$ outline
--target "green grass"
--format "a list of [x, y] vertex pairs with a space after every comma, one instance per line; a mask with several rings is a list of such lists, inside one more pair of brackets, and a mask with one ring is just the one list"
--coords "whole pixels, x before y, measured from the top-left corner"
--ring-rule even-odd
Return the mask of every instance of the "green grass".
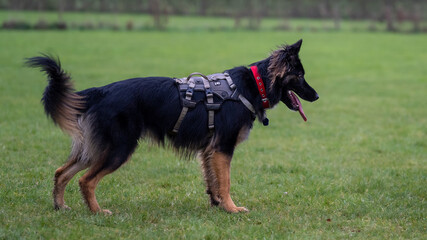
[[[64, 32], [42, 31], [0, 31], [0, 239], [65, 239], [168, 238], [225, 239], [236, 238], [255, 239], [348, 238], [369, 239], [426, 238], [427, 154], [427, 67], [427, 35], [410, 35], [337, 32], [324, 33], [272, 32], [119, 32], [99, 31], [91, 32], [69, 31]], [[113, 211], [113, 216], [91, 215], [81, 199], [76, 177], [69, 184], [65, 197], [72, 211], [53, 211], [51, 195], [53, 173], [65, 160], [69, 152], [69, 139], [44, 116], [40, 100], [46, 81], [40, 72], [22, 67], [23, 58], [49, 51], [60, 56], [65, 69], [71, 73], [78, 90], [132, 77], [158, 75], [181, 77], [195, 71], [209, 74], [264, 58], [277, 45], [294, 42], [300, 38], [304, 39], [301, 56], [309, 83], [319, 92], [320, 100], [314, 103], [303, 102], [309, 121], [305, 124], [299, 116], [282, 105], [268, 112], [271, 125], [265, 128], [257, 122], [249, 139], [237, 148], [232, 165], [232, 196], [237, 204], [251, 209], [249, 213], [232, 215], [209, 206], [198, 162], [178, 160], [170, 150], [160, 149], [143, 142], [130, 161], [115, 173], [103, 179], [96, 192], [100, 205]]]

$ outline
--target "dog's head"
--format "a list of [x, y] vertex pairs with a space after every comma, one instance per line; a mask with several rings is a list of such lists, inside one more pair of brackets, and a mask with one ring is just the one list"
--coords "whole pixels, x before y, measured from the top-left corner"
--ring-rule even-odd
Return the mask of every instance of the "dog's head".
[[299, 111], [304, 120], [306, 120], [300, 101], [296, 95], [307, 101], [313, 102], [319, 98], [318, 94], [316, 92], [305, 80], [304, 76], [305, 72], [298, 55], [302, 44], [302, 39], [293, 44], [281, 47], [281, 48], [273, 52], [270, 57], [270, 61], [268, 69], [269, 76], [272, 82], [271, 87], [274, 88], [279, 88], [281, 91], [281, 101], [286, 104], [288, 108], [295, 111]]

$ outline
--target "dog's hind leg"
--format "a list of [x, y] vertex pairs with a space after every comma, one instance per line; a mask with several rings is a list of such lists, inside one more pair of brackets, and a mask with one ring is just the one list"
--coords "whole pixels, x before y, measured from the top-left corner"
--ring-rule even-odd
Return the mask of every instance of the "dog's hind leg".
[[118, 150], [107, 150], [100, 159], [98, 159], [97, 163], [90, 167], [90, 168], [79, 180], [80, 189], [84, 199], [90, 210], [95, 213], [102, 212], [107, 215], [112, 215], [111, 211], [105, 209], [101, 209], [97, 201], [95, 194], [95, 190], [97, 185], [102, 178], [108, 174], [112, 173], [117, 169], [130, 158], [131, 154], [136, 146], [136, 141], [134, 144], [128, 145], [122, 149]]
[[71, 155], [66, 164], [56, 170], [54, 178], [54, 186], [53, 190], [54, 208], [57, 209], [69, 209], [69, 207], [65, 205], [64, 196], [65, 188], [69, 181], [73, 178], [75, 174], [84, 169], [87, 168], [87, 165], [81, 162], [79, 156], [75, 156]]
[[228, 212], [232, 213], [241, 212], [247, 212], [248, 210], [244, 207], [237, 207], [231, 198], [230, 193], [230, 173], [231, 161], [232, 157], [227, 154], [220, 152], [214, 152], [211, 161], [212, 169], [214, 172], [217, 180], [218, 186], [218, 193], [220, 200], [220, 206], [224, 208]]
[[113, 214], [109, 210], [105, 209], [101, 209], [96, 199], [95, 192], [96, 187], [100, 180], [106, 175], [113, 172], [114, 170], [109, 169], [105, 169], [102, 167], [96, 166], [98, 167], [93, 167], [86, 173], [80, 178], [79, 183], [81, 191], [81, 192], [86, 203], [91, 211], [95, 213], [98, 212], [102, 212], [108, 215], [109, 215]]

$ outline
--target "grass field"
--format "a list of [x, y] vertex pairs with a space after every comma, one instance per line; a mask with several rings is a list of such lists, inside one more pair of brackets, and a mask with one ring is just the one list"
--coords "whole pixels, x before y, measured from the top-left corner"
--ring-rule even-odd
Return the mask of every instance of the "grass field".
[[[252, 239], [350, 238], [367, 239], [427, 239], [427, 106], [427, 35], [406, 35], [379, 33], [322, 32], [310, 33], [261, 31], [215, 32], [174, 32], [48, 31], [0, 31], [0, 239], [118, 239], [170, 238], [223, 239], [239, 238]], [[235, 66], [251, 63], [267, 56], [270, 51], [284, 42], [292, 43], [300, 38], [304, 39], [301, 56], [306, 72], [306, 79], [320, 94], [319, 102], [303, 104], [309, 120], [305, 124], [298, 114], [290, 111], [283, 105], [269, 111], [270, 127], [256, 123], [249, 140], [238, 147], [232, 165], [232, 196], [237, 204], [248, 207], [249, 213], [232, 215], [209, 206], [198, 162], [176, 159], [171, 150], [155, 148], [143, 142], [131, 160], [114, 174], [103, 179], [96, 192], [101, 206], [112, 210], [113, 216], [93, 215], [88, 211], [80, 196], [77, 180], [82, 174], [78, 174], [69, 184], [65, 197], [72, 211], [53, 211], [51, 195], [53, 173], [68, 157], [70, 140], [44, 116], [40, 98], [46, 82], [41, 73], [23, 67], [23, 59], [46, 51], [60, 56], [64, 68], [71, 73], [78, 90], [132, 77], [158, 75], [182, 77], [196, 71], [210, 74]]]

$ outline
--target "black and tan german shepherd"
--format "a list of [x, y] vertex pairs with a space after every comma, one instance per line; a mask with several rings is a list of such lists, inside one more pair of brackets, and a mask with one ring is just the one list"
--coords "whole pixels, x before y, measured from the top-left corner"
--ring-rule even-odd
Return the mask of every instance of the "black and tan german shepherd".
[[26, 64], [32, 67], [40, 67], [47, 75], [49, 81], [42, 98], [45, 111], [62, 130], [72, 137], [72, 150], [67, 162], [55, 171], [53, 195], [55, 209], [66, 209], [64, 198], [64, 191], [67, 184], [79, 170], [89, 169], [80, 179], [79, 184], [83, 198], [92, 212], [100, 212], [111, 214], [110, 210], [101, 209], [95, 197], [95, 187], [104, 176], [113, 172], [129, 159], [137, 146], [139, 140], [148, 137], [162, 145], [166, 142], [183, 155], [199, 154], [206, 184], [206, 191], [213, 206], [221, 206], [225, 211], [235, 213], [249, 210], [243, 207], [237, 207], [230, 196], [230, 166], [235, 146], [246, 139], [257, 115], [261, 121], [266, 114], [262, 99], [267, 98], [271, 107], [282, 101], [292, 110], [299, 111], [304, 119], [305, 116], [297, 96], [311, 102], [319, 99], [316, 91], [308, 85], [304, 78], [304, 70], [298, 55], [302, 43], [301, 39], [296, 44], [282, 46], [265, 59], [250, 65], [257, 66], [259, 78], [265, 86], [267, 96], [261, 97], [253, 72], [249, 68], [242, 66], [227, 70], [236, 86], [239, 93], [247, 99], [255, 111], [250, 111], [242, 101], [225, 101], [215, 113], [215, 127], [212, 133], [207, 126], [208, 112], [204, 104], [198, 104], [188, 112], [177, 133], [171, 133], [182, 109], [182, 103], [176, 80], [168, 77], [157, 77], [135, 78], [117, 82], [101, 87], [92, 88], [77, 92], [73, 88], [69, 75], [63, 71], [59, 59], [44, 55], [27, 59]]

